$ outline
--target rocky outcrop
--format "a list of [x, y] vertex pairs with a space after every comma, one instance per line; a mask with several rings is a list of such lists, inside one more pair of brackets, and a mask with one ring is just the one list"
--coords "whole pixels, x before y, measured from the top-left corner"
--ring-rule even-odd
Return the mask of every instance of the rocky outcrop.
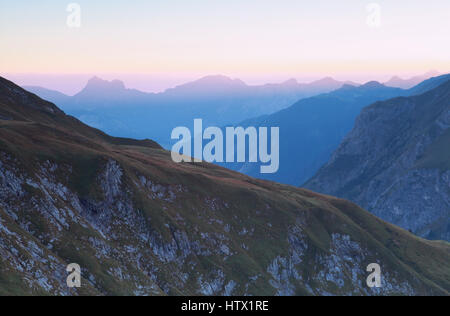
[[[401, 293], [407, 295], [423, 293], [419, 281], [399, 276], [393, 265], [387, 262], [383, 267], [386, 271], [382, 289], [369, 289], [365, 283], [367, 265], [378, 252], [362, 241], [354, 240], [349, 234], [332, 233], [326, 252], [318, 249], [308, 232], [310, 219], [303, 211], [297, 214], [296, 224], [290, 224], [286, 235], [282, 239], [267, 237], [269, 242], [277, 244], [278, 250], [271, 254], [266, 264], [255, 252], [259, 245], [255, 238], [261, 234], [260, 228], [244, 217], [231, 224], [224, 217], [229, 212], [240, 218], [238, 206], [220, 202], [222, 198], [205, 197], [190, 216], [181, 203], [191, 191], [182, 185], [167, 185], [137, 173], [134, 184], [128, 178], [122, 166], [115, 160], [105, 160], [95, 179], [100, 195], [96, 197], [83, 197], [69, 187], [72, 168], [48, 161], [43, 162], [36, 175], [23, 173], [19, 162], [6, 154], [2, 154], [2, 180], [0, 188], [2, 193], [0, 216], [0, 251], [2, 255], [2, 274], [17, 274], [20, 282], [12, 287], [17, 291], [63, 295], [86, 294], [114, 294], [157, 295], [178, 293], [208, 295], [256, 295], [260, 294], [291, 295], [303, 294], [322, 295], [375, 295]], [[83, 285], [81, 289], [67, 288], [65, 267], [73, 261], [82, 265]], [[152, 212], [159, 213], [165, 218], [175, 209], [176, 218], [163, 220], [157, 215], [149, 217], [135, 200], [141, 193], [147, 201], [156, 203]], [[213, 260], [217, 266], [205, 267], [202, 260]], [[280, 228], [267, 221], [266, 227], [279, 231]], [[265, 213], [257, 212], [262, 216], [273, 212], [269, 206]], [[249, 265], [245, 260], [253, 260], [257, 266]], [[235, 260], [244, 260], [233, 269]], [[314, 267], [312, 271], [305, 272], [307, 266]], [[110, 282], [118, 288], [110, 288]]]

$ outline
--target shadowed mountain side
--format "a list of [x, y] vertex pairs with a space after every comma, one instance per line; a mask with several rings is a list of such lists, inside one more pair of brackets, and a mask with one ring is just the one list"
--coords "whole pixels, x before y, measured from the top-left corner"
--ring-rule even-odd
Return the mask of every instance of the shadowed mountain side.
[[382, 102], [378, 102], [364, 109], [358, 118], [354, 128], [334, 153], [331, 158], [305, 186], [317, 191], [349, 199], [363, 206], [376, 215], [426, 238], [450, 240], [450, 80], [438, 87], [419, 96], [397, 98]]

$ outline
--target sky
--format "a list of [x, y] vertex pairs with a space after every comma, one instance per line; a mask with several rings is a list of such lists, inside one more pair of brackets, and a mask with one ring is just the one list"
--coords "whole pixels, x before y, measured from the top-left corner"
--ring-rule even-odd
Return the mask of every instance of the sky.
[[[159, 90], [206, 75], [221, 74], [242, 79], [251, 84], [283, 81], [292, 77], [306, 82], [329, 75], [341, 80], [367, 81], [372, 80], [388, 80], [393, 74], [406, 77], [430, 71], [450, 72], [450, 0], [381, 0], [375, 1], [353, 0], [277, 0], [116, 0], [112, 1], [96, 0], [85, 1], [29, 0], [14, 1], [0, 0], [0, 75], [19, 78], [27, 84], [37, 84], [45, 80], [49, 88], [57, 86], [68, 93], [77, 89], [93, 74], [107, 78], [127, 78], [126, 85], [148, 91]], [[80, 9], [80, 27], [73, 27], [72, 12], [66, 11], [70, 3], [78, 4]]]

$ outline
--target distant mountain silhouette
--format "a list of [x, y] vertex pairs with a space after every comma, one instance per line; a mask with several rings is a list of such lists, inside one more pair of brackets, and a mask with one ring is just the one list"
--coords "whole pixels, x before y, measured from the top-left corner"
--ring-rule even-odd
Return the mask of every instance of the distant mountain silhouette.
[[325, 78], [312, 82], [309, 85], [310, 88], [314, 87], [320, 89], [325, 89], [334, 90], [340, 88], [344, 85], [357, 86], [359, 86], [359, 84], [351, 81], [347, 81], [343, 82], [339, 81], [336, 80], [331, 77], [325, 77]]
[[115, 95], [115, 94], [122, 93], [126, 90], [124, 83], [122, 81], [118, 80], [109, 81], [103, 80], [98, 77], [92, 77], [88, 82], [84, 89], [76, 95], [87, 96], [95, 96], [97, 97], [99, 93], [103, 93]]
[[100, 106], [106, 106], [119, 105], [124, 102], [128, 104], [133, 103], [140, 103], [145, 102], [154, 94], [142, 92], [134, 89], [127, 89], [122, 81], [118, 80], [107, 81], [98, 77], [94, 77], [89, 80], [84, 88], [70, 99], [66, 104], [69, 105], [75, 106], [79, 109], [83, 109], [85, 105], [89, 105], [91, 109]]
[[228, 77], [220, 75], [210, 76], [204, 77], [198, 80], [181, 85], [174, 88], [168, 89], [164, 92], [167, 94], [186, 94], [190, 95], [201, 94], [224, 94], [232, 92], [243, 92], [248, 86], [242, 81], [238, 79], [232, 79]]
[[300, 99], [340, 88], [350, 82], [340, 82], [328, 77], [308, 84], [299, 83], [294, 79], [278, 84], [268, 84], [256, 86], [251, 86], [238, 79], [232, 79], [225, 76], [209, 76], [169, 89], [161, 93], [146, 93], [136, 90], [126, 88], [123, 82], [118, 80], [110, 81], [103, 80], [97, 77], [90, 79], [84, 89], [72, 97], [64, 97], [57, 93], [50, 93], [50, 90], [34, 87], [26, 87], [30, 91], [51, 101], [60, 106], [63, 110], [90, 125], [101, 129], [115, 136], [141, 138], [152, 136], [167, 148], [171, 142], [170, 135], [173, 128], [179, 126], [192, 126], [194, 118], [202, 118], [205, 124], [217, 126], [235, 123], [250, 118], [273, 113], [287, 107]]
[[112, 89], [125, 90], [125, 86], [123, 82], [119, 80], [114, 80], [110, 81], [104, 80], [96, 76], [89, 80], [84, 90], [87, 90], [92, 89], [94, 93], [97, 90], [108, 90], [111, 92], [114, 92], [110, 90]]
[[423, 81], [428, 79], [432, 77], [435, 77], [439, 75], [439, 72], [435, 71], [431, 71], [419, 76], [415, 76], [411, 78], [407, 79], [403, 79], [397, 76], [392, 77], [389, 81], [385, 83], [385, 85], [393, 87], [403, 88], [404, 89], [408, 89], [413, 87]]

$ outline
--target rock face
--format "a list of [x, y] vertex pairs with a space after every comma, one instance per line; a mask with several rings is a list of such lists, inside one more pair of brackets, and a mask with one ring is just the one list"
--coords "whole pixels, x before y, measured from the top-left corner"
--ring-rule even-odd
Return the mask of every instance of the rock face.
[[[10, 82], [0, 78], [0, 111], [13, 120], [0, 122], [0, 294], [101, 295], [423, 295], [448, 295], [450, 290], [450, 245], [443, 243], [425, 241], [380, 220], [350, 202], [317, 194], [293, 187], [258, 180], [208, 164], [176, 164], [171, 161], [170, 154], [149, 141], [143, 142], [112, 138], [65, 115], [50, 104], [25, 92]], [[382, 270], [382, 288], [370, 288], [366, 285], [367, 265], [378, 262]], [[68, 288], [66, 266], [76, 262], [81, 268], [82, 280], [80, 288]]]
[[345, 198], [357, 203], [383, 219], [400, 226], [426, 238], [433, 239], [450, 240], [450, 80], [437, 88], [420, 96], [394, 99], [384, 102], [376, 103], [363, 110], [356, 122], [355, 127], [332, 156], [329, 162], [311, 179], [304, 186], [316, 191]]

